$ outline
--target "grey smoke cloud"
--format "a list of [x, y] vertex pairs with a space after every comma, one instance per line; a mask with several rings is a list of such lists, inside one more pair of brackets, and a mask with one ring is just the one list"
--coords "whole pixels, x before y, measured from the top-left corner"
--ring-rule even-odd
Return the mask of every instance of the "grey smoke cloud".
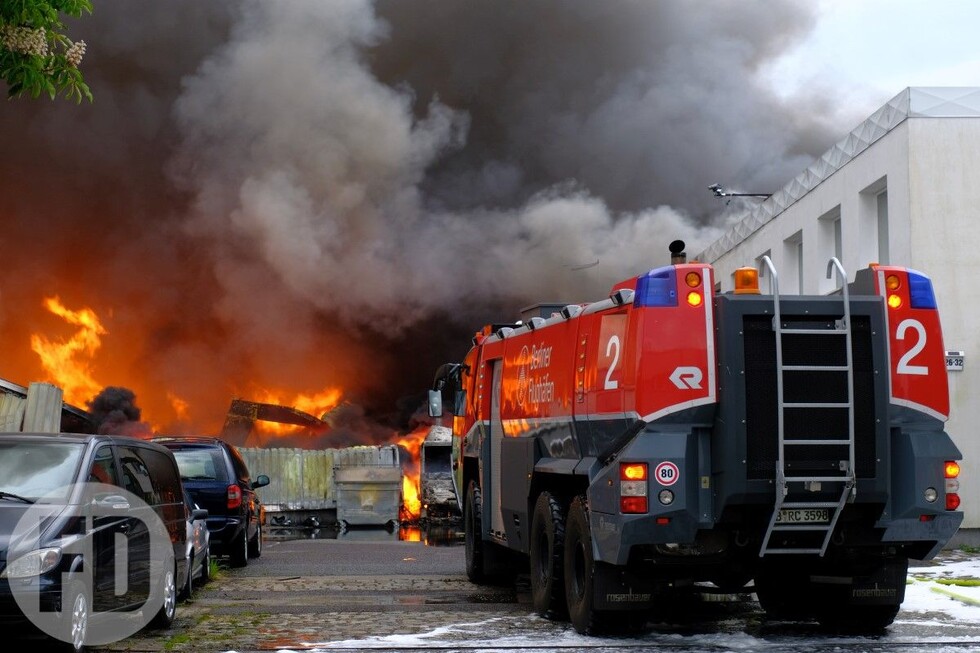
[[611, 282], [665, 262], [665, 243], [678, 236], [695, 251], [719, 235], [721, 225], [706, 218], [720, 209], [705, 188], [708, 180], [731, 178], [770, 189], [812, 157], [794, 150], [802, 132], [821, 131], [818, 120], [804, 125], [752, 77], [755, 70], [813, 24], [804, 4], [690, 3], [388, 2], [375, 7], [370, 1], [285, 3], [247, 2], [228, 40], [187, 80], [175, 107], [182, 139], [183, 183], [197, 198], [189, 225], [195, 234], [213, 238], [221, 260], [263, 266], [293, 295], [352, 324], [397, 330], [435, 313], [470, 305], [472, 316], [490, 300], [527, 302], [548, 295], [579, 302], [601, 296]]
[[[112, 312], [105, 352], [127, 335], [135, 353], [112, 352], [120, 370], [138, 370], [138, 381], [103, 376], [108, 383], [136, 386], [145, 414], [153, 420], [152, 397], [174, 388], [193, 405], [221, 411], [242, 380], [306, 389], [338, 384], [381, 402], [423, 388], [437, 364], [461, 355], [470, 334], [485, 321], [513, 319], [518, 308], [534, 301], [588, 301], [601, 298], [615, 282], [667, 262], [666, 244], [680, 237], [694, 253], [717, 237], [737, 205], [725, 207], [706, 190], [714, 182], [755, 192], [772, 191], [801, 170], [844, 130], [810, 107], [827, 99], [781, 100], [758, 79], [759, 70], [811, 30], [816, 12], [808, 2], [593, 2], [404, 0], [172, 1], [162, 3], [96, 0], [95, 14], [72, 25], [72, 35], [89, 42], [84, 71], [97, 99], [91, 107], [41, 102], [7, 103], [0, 128], [9, 156], [0, 158], [6, 229], [0, 252], [20, 281], [0, 288], [7, 306], [36, 306], [44, 293], [58, 291], [70, 305], [86, 302]], [[0, 329], [27, 331], [5, 307]]]

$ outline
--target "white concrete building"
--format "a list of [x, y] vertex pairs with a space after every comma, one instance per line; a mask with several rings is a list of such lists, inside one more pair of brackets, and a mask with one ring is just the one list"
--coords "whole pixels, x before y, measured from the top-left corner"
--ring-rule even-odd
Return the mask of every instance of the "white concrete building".
[[[886, 104], [802, 173], [760, 205], [695, 258], [714, 265], [721, 290], [732, 290], [734, 269], [745, 266], [761, 267], [761, 256], [768, 254], [776, 267], [781, 293], [829, 293], [839, 284], [825, 278], [828, 258], [838, 256], [853, 282], [855, 271], [871, 262], [908, 266], [932, 278], [943, 325], [945, 349], [965, 352], [963, 371], [948, 371], [952, 414], [945, 428], [964, 455], [960, 479], [964, 529], [980, 529], [980, 355], [980, 88], [907, 88]], [[768, 280], [763, 276], [760, 286], [766, 291]]]

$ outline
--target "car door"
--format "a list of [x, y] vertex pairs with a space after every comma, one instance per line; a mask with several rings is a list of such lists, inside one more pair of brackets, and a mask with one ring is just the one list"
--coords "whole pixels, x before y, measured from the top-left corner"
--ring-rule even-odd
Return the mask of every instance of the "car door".
[[86, 481], [103, 485], [93, 496], [91, 534], [93, 563], [92, 576], [92, 591], [93, 611], [100, 612], [117, 609], [125, 605], [125, 595], [128, 590], [126, 563], [128, 556], [116, 555], [128, 548], [128, 532], [131, 526], [127, 513], [128, 505], [121, 493], [112, 491], [109, 486], [122, 487], [112, 446], [108, 444], [97, 446]]
[[117, 445], [118, 461], [120, 466], [122, 487], [142, 501], [143, 506], [133, 506], [129, 511], [127, 533], [127, 581], [128, 587], [123, 597], [123, 605], [138, 606], [143, 604], [150, 598], [151, 580], [151, 549], [149, 526], [153, 506], [156, 501], [150, 472], [137, 447], [130, 445]]

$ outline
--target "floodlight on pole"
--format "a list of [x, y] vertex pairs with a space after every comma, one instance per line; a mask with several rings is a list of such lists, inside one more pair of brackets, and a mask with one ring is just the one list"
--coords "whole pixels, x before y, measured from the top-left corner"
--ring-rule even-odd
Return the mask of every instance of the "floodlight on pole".
[[752, 193], [744, 193], [732, 192], [727, 190], [719, 184], [716, 183], [707, 187], [711, 190], [716, 197], [746, 197], [767, 198], [771, 196], [771, 194]]

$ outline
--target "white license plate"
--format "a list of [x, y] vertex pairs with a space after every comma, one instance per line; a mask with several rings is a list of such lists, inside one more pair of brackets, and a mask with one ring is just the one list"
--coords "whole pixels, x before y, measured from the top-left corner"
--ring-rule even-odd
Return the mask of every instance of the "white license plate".
[[829, 509], [825, 508], [815, 508], [811, 509], [780, 509], [776, 522], [788, 524], [798, 523], [802, 524], [813, 523], [829, 523], [830, 519]]

